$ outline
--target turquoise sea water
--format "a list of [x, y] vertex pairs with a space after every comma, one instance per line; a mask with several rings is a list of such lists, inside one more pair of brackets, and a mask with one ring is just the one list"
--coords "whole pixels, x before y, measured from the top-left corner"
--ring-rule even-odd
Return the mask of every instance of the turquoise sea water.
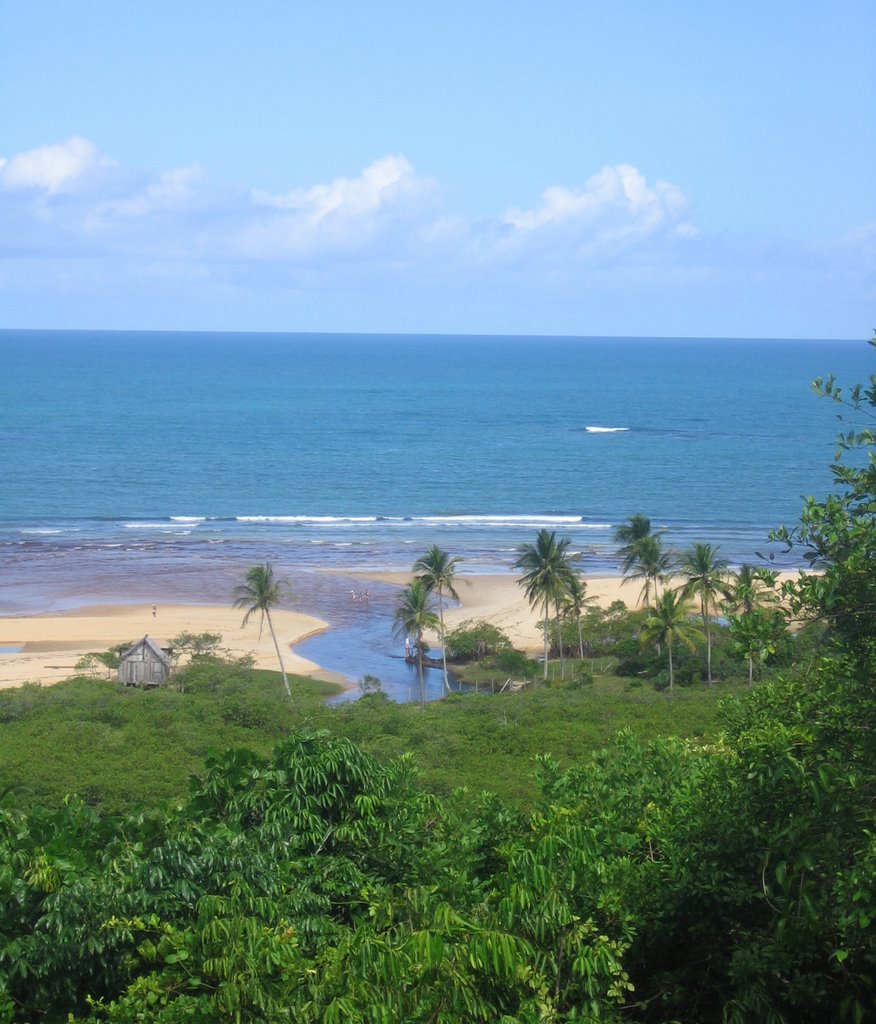
[[[852, 383], [872, 370], [873, 352], [864, 342], [440, 337], [4, 331], [0, 333], [0, 443], [4, 455], [0, 503], [0, 612], [69, 607], [88, 599], [224, 601], [242, 566], [269, 559], [292, 579], [305, 607], [350, 617], [348, 579], [322, 576], [317, 570], [404, 569], [433, 542], [464, 558], [470, 571], [508, 572], [518, 546], [544, 525], [570, 537], [586, 572], [614, 572], [612, 528], [633, 512], [647, 513], [676, 546], [707, 539], [733, 561], [753, 560], [771, 527], [796, 521], [803, 495], [828, 491], [837, 408], [810, 393], [811, 378], [831, 372]], [[372, 588], [372, 607], [392, 596]]]

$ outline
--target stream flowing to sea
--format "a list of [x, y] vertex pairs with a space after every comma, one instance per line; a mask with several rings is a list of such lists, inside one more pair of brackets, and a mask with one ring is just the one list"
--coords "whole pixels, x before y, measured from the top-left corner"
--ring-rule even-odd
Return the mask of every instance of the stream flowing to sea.
[[[518, 548], [544, 526], [570, 538], [585, 574], [616, 573], [612, 532], [629, 514], [644, 512], [678, 549], [700, 540], [717, 544], [732, 563], [758, 560], [772, 527], [797, 522], [803, 495], [828, 493], [838, 407], [811, 394], [811, 379], [831, 373], [850, 385], [872, 371], [874, 350], [861, 341], [664, 339], [0, 331], [0, 614], [64, 610], [97, 601], [225, 603], [248, 565], [269, 560], [292, 583], [299, 608], [330, 620], [333, 629], [295, 649], [352, 680], [376, 674], [396, 700], [415, 696], [416, 682], [390, 632], [395, 589], [346, 574], [405, 569], [433, 543], [460, 557], [469, 573], [509, 573]], [[794, 552], [776, 557], [782, 566], [800, 564]], [[440, 692], [439, 674], [431, 673], [430, 697]], [[351, 600], [367, 585], [369, 601]]]

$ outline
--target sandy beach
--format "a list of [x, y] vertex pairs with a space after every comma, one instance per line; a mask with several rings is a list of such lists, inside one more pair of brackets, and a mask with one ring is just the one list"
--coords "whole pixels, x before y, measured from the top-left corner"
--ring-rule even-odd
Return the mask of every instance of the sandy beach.
[[[62, 614], [0, 617], [0, 649], [21, 648], [8, 653], [0, 653], [0, 689], [27, 682], [52, 683], [71, 677], [78, 658], [91, 651], [104, 651], [117, 644], [137, 641], [147, 634], [162, 645], [183, 631], [221, 633], [223, 646], [236, 656], [252, 653], [258, 667], [277, 668], [277, 659], [270, 633], [265, 627], [260, 640], [257, 616], [252, 618], [246, 628], [241, 627], [242, 613], [225, 606], [159, 605], [153, 617], [152, 605], [95, 605]], [[271, 617], [288, 671], [333, 679], [338, 677], [321, 671], [319, 666], [294, 654], [289, 647], [326, 628], [328, 624], [310, 615], [277, 609]]]
[[[460, 606], [444, 610], [445, 627], [449, 630], [469, 619], [486, 620], [501, 628], [511, 639], [515, 646], [530, 652], [539, 652], [543, 643], [543, 634], [536, 624], [542, 619], [541, 610], [531, 608], [515, 576], [495, 574], [474, 576], [460, 575], [457, 579], [456, 589], [460, 599]], [[622, 577], [587, 577], [587, 595], [594, 598], [599, 605], [606, 607], [616, 600], [624, 601], [629, 607], [634, 607], [640, 588], [634, 583], [624, 584]], [[377, 573], [359, 578], [395, 584], [401, 586], [410, 582], [412, 575], [403, 573]], [[434, 642], [437, 638], [431, 636], [430, 641]]]
[[[241, 625], [242, 612], [227, 607], [180, 604], [159, 605], [154, 616], [150, 604], [99, 604], [64, 613], [0, 617], [0, 689], [28, 682], [53, 683], [73, 676], [76, 662], [85, 652], [106, 650], [114, 645], [150, 636], [162, 645], [183, 631], [221, 633], [223, 646], [236, 655], [252, 653], [259, 667], [276, 668], [276, 656], [269, 632], [265, 629], [260, 641], [257, 618], [244, 629]], [[448, 629], [469, 618], [487, 619], [506, 631], [517, 647], [537, 651], [542, 639], [536, 625], [540, 615], [531, 609], [512, 575], [487, 575], [462, 577], [457, 589], [463, 605], [444, 611]], [[290, 648], [316, 633], [329, 628], [329, 623], [300, 612], [276, 610], [272, 617], [288, 671], [336, 680], [338, 676], [295, 654]], [[588, 580], [588, 591], [602, 603], [635, 597], [635, 586], [622, 587], [618, 578]], [[403, 586], [411, 577], [401, 573], [375, 574], [359, 577]]]
[[[158, 605], [153, 616], [153, 605], [99, 604], [64, 613], [0, 617], [0, 689], [32, 682], [51, 684], [73, 676], [76, 662], [83, 654], [149, 636], [163, 645], [182, 631], [221, 633], [223, 647], [235, 655], [252, 654], [258, 667], [276, 668], [276, 653], [267, 628], [259, 639], [258, 618], [253, 618], [245, 629], [241, 625], [242, 613], [229, 607], [182, 604]], [[542, 634], [537, 626], [541, 610], [531, 608], [513, 575], [459, 576], [457, 586], [461, 606], [445, 609], [445, 625], [450, 630], [469, 618], [487, 620], [503, 629], [517, 647], [536, 654], [542, 646]], [[288, 671], [338, 681], [342, 678], [295, 654], [291, 648], [308, 637], [330, 628], [330, 624], [307, 614], [279, 609], [271, 615]], [[603, 607], [618, 599], [633, 607], [641, 589], [634, 583], [625, 584], [620, 577], [589, 577], [586, 592]], [[409, 573], [373, 573], [356, 577], [400, 586], [410, 581]]]
[[[456, 589], [461, 602], [459, 607], [447, 608], [444, 613], [445, 626], [449, 631], [468, 619], [486, 620], [501, 628], [510, 638], [514, 646], [531, 653], [539, 653], [543, 644], [543, 634], [536, 624], [542, 619], [542, 608], [531, 608], [514, 575], [493, 575], [471, 576], [461, 575], [457, 577]], [[631, 609], [635, 608], [641, 592], [641, 582], [626, 582], [619, 576], [586, 576], [587, 594], [599, 607], [607, 607], [619, 599]], [[359, 577], [404, 586], [413, 578], [409, 573], [380, 573]], [[778, 575], [779, 582], [797, 576], [796, 572], [783, 572]], [[676, 577], [667, 584], [673, 588], [680, 586], [684, 581]], [[438, 638], [426, 636], [433, 644]]]

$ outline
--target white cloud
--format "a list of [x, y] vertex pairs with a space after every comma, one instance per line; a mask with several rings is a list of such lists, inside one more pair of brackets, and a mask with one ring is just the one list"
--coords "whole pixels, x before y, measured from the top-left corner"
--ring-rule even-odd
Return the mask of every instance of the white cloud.
[[421, 194], [431, 186], [429, 180], [416, 175], [413, 167], [404, 156], [394, 155], [374, 161], [356, 178], [338, 178], [328, 184], [319, 184], [306, 189], [297, 189], [279, 197], [255, 189], [252, 194], [256, 203], [298, 212], [314, 223], [332, 216], [360, 216], [379, 209], [402, 198]]
[[539, 206], [530, 210], [511, 209], [503, 215], [502, 222], [522, 232], [532, 232], [546, 228], [563, 226], [576, 228], [586, 234], [606, 229], [621, 233], [646, 234], [663, 225], [677, 223], [687, 206], [687, 199], [679, 188], [667, 182], [658, 181], [651, 187], [636, 168], [627, 164], [604, 167], [587, 181], [583, 189], [554, 186], [544, 189]]
[[89, 140], [74, 136], [61, 143], [43, 146], [6, 158], [0, 158], [0, 186], [7, 189], [36, 189], [52, 195], [67, 189], [96, 168], [110, 166], [112, 162], [103, 157]]
[[349, 252], [366, 248], [377, 238], [391, 234], [395, 245], [406, 244], [433, 205], [437, 185], [431, 178], [419, 175], [404, 156], [394, 155], [375, 160], [355, 178], [338, 178], [329, 183], [298, 189], [279, 196], [253, 189], [251, 199], [258, 213], [241, 233], [238, 242], [242, 253], [252, 257], [280, 258], [330, 250]]
[[276, 194], [261, 190], [216, 186], [196, 164], [157, 172], [116, 165], [89, 140], [76, 137], [0, 160], [0, 213], [7, 251], [109, 253], [150, 258], [222, 260], [302, 264], [315, 261], [328, 271], [340, 272], [355, 259], [363, 265], [410, 266], [441, 273], [513, 265], [531, 269], [564, 267], [563, 273], [627, 258], [634, 250], [641, 259], [661, 258], [652, 246], [685, 242], [697, 233], [685, 218], [688, 202], [680, 188], [662, 180], [651, 184], [630, 164], [604, 167], [581, 186], [554, 185], [544, 190], [539, 203], [530, 209], [513, 208], [500, 215], [471, 219], [441, 208], [438, 183], [420, 172], [401, 154], [383, 156], [358, 173]]
[[[382, 156], [356, 174], [275, 194], [213, 182], [197, 165], [157, 171], [116, 164], [87, 139], [76, 138], [0, 159], [0, 291], [6, 308], [17, 306], [22, 324], [54, 301], [60, 326], [69, 325], [75, 299], [85, 322], [115, 307], [121, 325], [185, 308], [193, 326], [234, 323], [251, 328], [309, 324], [315, 329], [376, 329], [393, 323], [400, 329], [439, 329], [635, 333], [661, 303], [668, 331], [681, 330], [683, 307], [748, 310], [757, 298], [766, 332], [794, 333], [788, 313], [775, 314], [777, 292], [800, 295], [800, 303], [782, 303], [802, 322], [813, 308], [808, 295], [819, 295], [821, 322], [805, 329], [829, 337], [840, 329], [830, 324], [866, 320], [865, 305], [871, 302], [876, 230], [871, 223], [843, 236], [800, 243], [781, 239], [701, 235], [691, 221], [688, 199], [678, 185], [647, 178], [629, 163], [604, 167], [584, 182], [550, 186], [533, 205], [473, 218], [441, 205], [440, 186], [401, 155]], [[745, 332], [727, 322], [722, 330]]]
[[108, 202], [101, 208], [104, 216], [118, 215], [124, 217], [137, 217], [158, 211], [180, 210], [198, 201], [198, 187], [204, 177], [201, 168], [196, 165], [189, 165], [158, 174], [153, 180], [147, 182], [142, 189], [129, 196]]

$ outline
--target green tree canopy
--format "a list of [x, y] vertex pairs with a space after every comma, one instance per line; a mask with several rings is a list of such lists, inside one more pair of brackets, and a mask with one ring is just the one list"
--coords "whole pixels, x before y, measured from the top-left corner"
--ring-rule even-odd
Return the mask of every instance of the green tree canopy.
[[839, 644], [855, 651], [863, 669], [870, 672], [876, 658], [876, 452], [876, 375], [870, 374], [866, 384], [856, 384], [846, 392], [832, 376], [813, 382], [816, 393], [833, 401], [842, 411], [838, 414], [846, 429], [838, 436], [833, 474], [838, 490], [824, 500], [806, 499], [798, 527], [776, 530], [773, 538], [801, 548], [807, 561], [817, 573], [804, 574], [800, 579], [786, 583], [783, 590], [794, 615], [825, 621]]

